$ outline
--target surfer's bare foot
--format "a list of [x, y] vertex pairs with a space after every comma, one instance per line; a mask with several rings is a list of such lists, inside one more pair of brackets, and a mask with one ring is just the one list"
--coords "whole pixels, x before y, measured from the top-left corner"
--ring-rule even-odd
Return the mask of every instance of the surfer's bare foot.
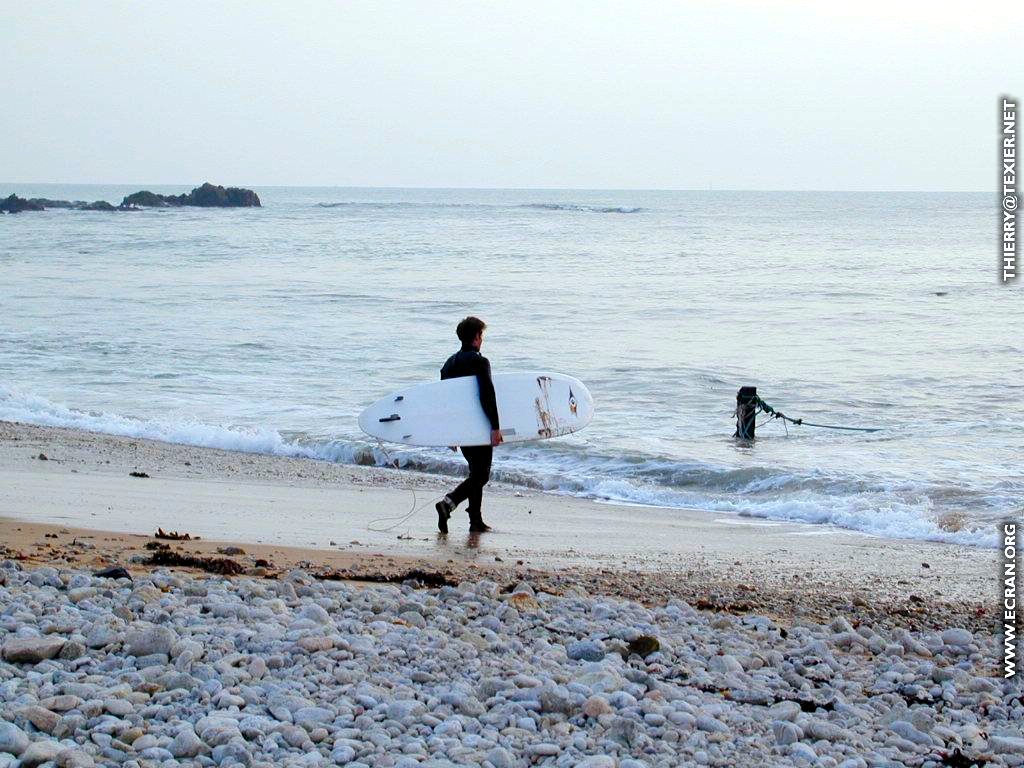
[[447, 521], [449, 519], [454, 506], [448, 496], [446, 496], [435, 504], [435, 508], [438, 514], [438, 530], [442, 533], [448, 533]]

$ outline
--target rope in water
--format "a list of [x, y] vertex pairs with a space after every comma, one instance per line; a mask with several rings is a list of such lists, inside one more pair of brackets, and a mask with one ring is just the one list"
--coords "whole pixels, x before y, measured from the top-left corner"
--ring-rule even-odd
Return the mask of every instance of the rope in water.
[[[753, 403], [756, 408], [755, 414], [760, 413], [768, 414], [770, 418], [760, 426], [773, 419], [779, 419], [783, 421], [784, 427], [787, 422], [795, 425], [846, 431], [867, 432], [867, 433], [881, 431], [882, 428], [869, 428], [822, 424], [809, 422], [799, 418], [794, 419], [777, 410], [763, 400], [760, 396], [754, 395]], [[739, 406], [738, 404], [734, 415], [738, 416]]]

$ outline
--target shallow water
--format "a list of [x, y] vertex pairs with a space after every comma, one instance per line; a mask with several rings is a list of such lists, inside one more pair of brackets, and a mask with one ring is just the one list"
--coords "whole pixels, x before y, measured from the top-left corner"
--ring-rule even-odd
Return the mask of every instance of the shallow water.
[[[996, 521], [1021, 509], [1023, 444], [1014, 393], [1024, 375], [1021, 287], [996, 284], [995, 214], [989, 195], [968, 193], [813, 193], [259, 188], [262, 209], [187, 209], [116, 213], [53, 211], [0, 217], [0, 418], [156, 437], [173, 441], [368, 463], [396, 460], [413, 469], [459, 473], [462, 464], [448, 451], [383, 449], [363, 439], [355, 422], [362, 407], [395, 388], [434, 377], [457, 343], [453, 325], [467, 313], [479, 314], [490, 323], [484, 350], [496, 371], [544, 368], [573, 374], [589, 384], [598, 411], [591, 427], [574, 437], [499, 450], [494, 468], [503, 480], [565, 493], [766, 518], [828, 523], [883, 535], [992, 544]], [[880, 433], [860, 433], [764, 424], [753, 446], [731, 440], [736, 388], [754, 383], [764, 399], [788, 415], [826, 424], [881, 427]], [[0, 193], [116, 202], [134, 188], [5, 185]]]

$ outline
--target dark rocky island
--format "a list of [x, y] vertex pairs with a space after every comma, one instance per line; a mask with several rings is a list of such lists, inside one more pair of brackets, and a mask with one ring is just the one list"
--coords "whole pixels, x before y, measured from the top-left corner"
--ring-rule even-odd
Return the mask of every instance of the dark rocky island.
[[205, 182], [203, 185], [192, 190], [189, 194], [173, 195], [162, 195], [146, 191], [141, 191], [125, 197], [120, 207], [161, 207], [184, 206], [213, 207], [261, 207], [261, 202], [257, 194], [251, 190], [241, 188], [217, 186]]
[[33, 200], [28, 200], [19, 197], [15, 194], [11, 194], [8, 198], [0, 201], [0, 212], [11, 213], [18, 213], [24, 211], [37, 211], [44, 210], [44, 206]]
[[64, 209], [94, 211], [130, 211], [148, 207], [178, 207], [185, 206], [208, 207], [262, 207], [258, 194], [248, 189], [222, 186], [205, 183], [187, 194], [173, 195], [162, 195], [146, 191], [142, 191], [126, 196], [120, 205], [116, 206], [106, 201], [95, 201], [91, 203], [84, 201], [53, 200], [44, 198], [25, 199], [12, 194], [5, 199], [0, 199], [0, 213], [16, 213], [28, 211], [40, 211], [48, 209]]

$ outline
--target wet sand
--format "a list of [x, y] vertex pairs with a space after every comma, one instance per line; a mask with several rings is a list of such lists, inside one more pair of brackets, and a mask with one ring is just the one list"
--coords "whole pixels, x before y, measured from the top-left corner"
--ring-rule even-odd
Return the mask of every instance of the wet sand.
[[[246, 551], [233, 557], [251, 574], [258, 558], [274, 565], [255, 573], [273, 575], [300, 565], [312, 571], [357, 578], [401, 575], [416, 568], [453, 581], [485, 577], [507, 584], [524, 575], [554, 592], [582, 590], [654, 603], [674, 597], [711, 608], [792, 618], [827, 618], [839, 609], [906, 626], [988, 626], [997, 591], [995, 553], [968, 547], [872, 537], [831, 527], [789, 524], [685, 510], [623, 506], [498, 486], [489, 489], [484, 513], [497, 532], [477, 536], [468, 534], [464, 510], [454, 513], [448, 537], [437, 534], [432, 503], [454, 480], [404, 471], [233, 452], [0, 422], [0, 540], [8, 555], [43, 563], [97, 567], [119, 563], [135, 569], [157, 527], [187, 532], [201, 541], [167, 542], [181, 551], [209, 556], [230, 543]], [[415, 505], [423, 508], [406, 521], [400, 521]]]

